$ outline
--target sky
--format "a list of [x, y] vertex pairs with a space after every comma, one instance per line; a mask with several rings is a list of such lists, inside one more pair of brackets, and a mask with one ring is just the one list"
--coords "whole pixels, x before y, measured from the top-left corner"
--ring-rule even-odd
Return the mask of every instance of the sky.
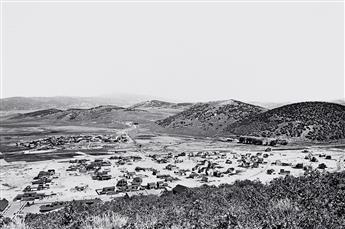
[[234, 99], [250, 101], [275, 102], [344, 99], [344, 3], [263, 3], [223, 3], [177, 2], [162, 3], [142, 2], [120, 3], [87, 3], [83, 2], [65, 3], [59, 2], [42, 3], [5, 1], [2, 6], [2, 72], [1, 97], [24, 96], [103, 96], [119, 93], [147, 95], [181, 101], [204, 101]]

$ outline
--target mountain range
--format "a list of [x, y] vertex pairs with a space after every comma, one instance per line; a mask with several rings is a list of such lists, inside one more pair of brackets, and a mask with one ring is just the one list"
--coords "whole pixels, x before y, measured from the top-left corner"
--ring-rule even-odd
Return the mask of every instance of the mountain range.
[[[345, 139], [345, 106], [338, 103], [318, 102], [303, 102], [284, 105], [273, 109], [269, 109], [259, 106], [235, 100], [230, 100], [214, 101], [199, 103], [174, 103], [157, 100], [148, 100], [150, 101], [140, 102], [128, 107], [124, 107], [112, 105], [100, 105], [89, 108], [74, 108], [62, 109], [52, 108], [19, 114], [13, 114], [7, 117], [7, 120], [16, 122], [30, 120], [40, 121], [41, 120], [52, 123], [61, 122], [66, 123], [78, 123], [84, 125], [91, 123], [112, 125], [116, 123], [123, 126], [126, 122], [134, 122], [150, 124], [151, 128], [155, 126], [164, 132], [171, 133], [191, 135], [216, 136], [242, 135], [286, 139], [297, 139], [309, 141], [328, 141], [332, 140]], [[61, 106], [71, 106], [76, 100], [64, 100]], [[25, 104], [26, 108], [30, 108], [30, 104]], [[72, 101], [68, 103], [65, 101]]]

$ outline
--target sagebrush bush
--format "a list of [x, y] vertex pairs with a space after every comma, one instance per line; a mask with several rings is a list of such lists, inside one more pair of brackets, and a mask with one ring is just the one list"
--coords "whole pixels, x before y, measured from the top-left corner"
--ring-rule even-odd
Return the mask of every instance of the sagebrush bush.
[[78, 201], [71, 202], [65, 209], [45, 214], [30, 214], [26, 216], [26, 224], [32, 228], [92, 228], [92, 226], [103, 225], [110, 228], [183, 228], [264, 228], [343, 228], [345, 221], [345, 172], [334, 173], [311, 171], [300, 177], [289, 176], [278, 178], [265, 185], [257, 181], [237, 181], [233, 184], [225, 184], [218, 187], [205, 185], [198, 188], [192, 188], [185, 192], [178, 194], [166, 193], [161, 196], [135, 196], [130, 199], [120, 198], [109, 202], [97, 203], [90, 207]]

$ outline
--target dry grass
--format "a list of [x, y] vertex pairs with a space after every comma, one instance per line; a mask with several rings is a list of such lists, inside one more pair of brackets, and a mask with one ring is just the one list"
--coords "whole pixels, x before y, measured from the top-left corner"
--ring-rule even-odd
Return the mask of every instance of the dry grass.
[[2, 228], [5, 229], [31, 229], [31, 227], [27, 226], [24, 221], [24, 219], [20, 217], [17, 217], [13, 219], [11, 223], [8, 224], [3, 226]]
[[92, 216], [89, 221], [85, 222], [82, 226], [82, 228], [87, 229], [118, 229], [123, 227], [127, 222], [127, 218], [115, 213], [111, 213], [113, 212], [98, 216]]

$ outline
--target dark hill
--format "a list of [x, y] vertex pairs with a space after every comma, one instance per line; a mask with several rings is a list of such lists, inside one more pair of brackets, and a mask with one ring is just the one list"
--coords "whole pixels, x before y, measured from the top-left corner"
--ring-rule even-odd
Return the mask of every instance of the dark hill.
[[287, 105], [258, 114], [256, 116], [244, 119], [227, 126], [224, 132], [241, 135], [249, 135], [267, 137], [276, 137], [289, 138], [293, 137], [300, 138], [305, 140], [320, 141], [343, 139], [345, 138], [345, 106], [338, 104], [323, 102], [301, 102]]
[[249, 104], [234, 100], [227, 100], [223, 101], [215, 101], [204, 103], [198, 103], [183, 111], [167, 118], [166, 119], [157, 121], [156, 123], [161, 126], [178, 132], [189, 133], [201, 134], [212, 135], [221, 132], [230, 124], [248, 117], [265, 111], [265, 109], [261, 107]]

